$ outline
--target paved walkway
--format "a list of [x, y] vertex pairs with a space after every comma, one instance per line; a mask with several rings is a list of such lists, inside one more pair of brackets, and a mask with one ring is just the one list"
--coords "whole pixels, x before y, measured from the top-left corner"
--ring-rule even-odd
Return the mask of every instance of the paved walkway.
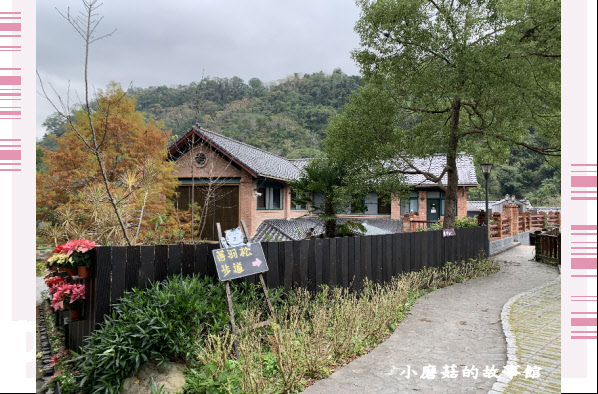
[[[507, 360], [506, 343], [500, 318], [502, 308], [513, 296], [551, 281], [558, 277], [558, 268], [531, 261], [534, 251], [534, 247], [520, 246], [495, 256], [497, 260], [502, 261], [500, 272], [489, 277], [476, 279], [434, 291], [418, 299], [410, 314], [387, 340], [371, 352], [357, 359], [325, 379], [307, 388], [306, 393], [401, 393], [405, 392], [432, 393], [458, 393], [469, 392], [488, 393], [497, 378], [485, 378], [483, 372], [487, 365], [502, 370]], [[435, 379], [421, 379], [424, 366], [436, 366]], [[478, 367], [478, 378], [463, 377], [463, 368]], [[448, 377], [452, 365], [459, 375], [455, 378], [442, 378], [445, 364], [449, 366]]]
[[46, 285], [43, 277], [36, 277], [36, 304], [37, 306], [41, 305], [42, 301], [42, 299], [41, 295], [42, 291], [47, 290], [47, 286]]
[[[513, 304], [510, 311], [509, 321], [516, 340], [517, 350], [517, 362], [521, 367], [522, 374], [515, 376], [504, 391], [506, 393], [561, 393], [561, 387], [561, 314], [561, 284], [559, 279], [552, 284], [524, 295]], [[524, 372], [527, 365], [531, 367], [538, 366], [543, 369], [539, 371], [540, 376], [534, 379], [526, 378]], [[529, 369], [528, 374], [533, 371]]]

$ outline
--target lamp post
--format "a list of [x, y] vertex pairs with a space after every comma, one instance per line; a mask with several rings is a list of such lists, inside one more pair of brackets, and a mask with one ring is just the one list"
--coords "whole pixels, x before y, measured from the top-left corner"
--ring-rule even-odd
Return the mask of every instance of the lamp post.
[[493, 164], [489, 163], [482, 163], [480, 165], [482, 169], [486, 183], [486, 192], [485, 197], [486, 215], [485, 222], [486, 228], [487, 250], [487, 257], [489, 257], [490, 251], [489, 223], [489, 210], [488, 193], [488, 189], [489, 177], [493, 167]]

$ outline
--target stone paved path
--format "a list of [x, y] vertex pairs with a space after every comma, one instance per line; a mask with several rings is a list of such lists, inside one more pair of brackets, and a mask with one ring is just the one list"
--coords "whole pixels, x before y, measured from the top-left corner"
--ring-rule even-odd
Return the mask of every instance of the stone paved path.
[[[506, 344], [500, 318], [502, 306], [513, 296], [546, 283], [558, 277], [558, 268], [531, 261], [534, 251], [534, 247], [520, 246], [495, 256], [497, 260], [502, 261], [500, 272], [489, 277], [476, 279], [432, 292], [418, 299], [410, 314], [387, 340], [371, 352], [357, 359], [325, 379], [307, 388], [305, 393], [407, 393], [411, 392], [426, 393], [463, 393], [467, 392], [488, 393], [496, 379], [482, 377], [484, 367], [493, 365], [500, 370], [506, 363]], [[460, 376], [454, 379], [442, 379], [441, 374], [444, 366], [454, 364]], [[434, 380], [420, 379], [424, 366], [434, 365], [438, 372]], [[474, 365], [480, 371], [477, 379], [461, 377], [462, 368]], [[410, 367], [411, 377], [407, 377]]]
[[509, 319], [513, 333], [516, 339], [518, 364], [522, 366], [521, 371], [528, 365], [541, 367], [540, 376], [536, 379], [526, 379], [524, 374], [515, 376], [504, 391], [506, 393], [561, 393], [561, 324], [561, 286], [560, 279], [555, 283], [523, 296], [512, 305]]

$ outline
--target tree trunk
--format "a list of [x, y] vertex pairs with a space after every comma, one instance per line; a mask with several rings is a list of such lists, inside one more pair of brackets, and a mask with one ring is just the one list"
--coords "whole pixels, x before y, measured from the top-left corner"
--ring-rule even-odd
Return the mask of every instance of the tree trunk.
[[325, 228], [325, 234], [327, 238], [332, 238], [336, 236], [336, 224], [335, 208], [333, 202], [326, 202], [325, 205], [324, 214], [329, 217], [331, 216], [335, 216], [335, 218], [333, 219], [326, 220], [324, 224]]
[[458, 177], [457, 164], [458, 142], [459, 142], [458, 133], [461, 102], [459, 97], [455, 97], [452, 104], [450, 128], [450, 134], [446, 166], [447, 164], [447, 180], [445, 206], [443, 228], [448, 229], [454, 228], [456, 214]]

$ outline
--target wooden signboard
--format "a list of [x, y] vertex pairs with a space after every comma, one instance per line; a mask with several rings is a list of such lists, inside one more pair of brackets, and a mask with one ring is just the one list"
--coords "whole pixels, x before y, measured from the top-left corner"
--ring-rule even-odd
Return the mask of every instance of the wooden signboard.
[[257, 243], [249, 243], [221, 249], [217, 249], [212, 251], [218, 274], [220, 281], [226, 281], [251, 275], [258, 274], [268, 271], [267, 262], [261, 244]]
[[[262, 273], [268, 271], [266, 260], [261, 244], [248, 242], [248, 232], [244, 220], [241, 220], [242, 229], [240, 228], [228, 230], [223, 238], [222, 230], [219, 222], [216, 225], [222, 249], [213, 250], [213, 255], [220, 281], [224, 281], [228, 304], [230, 321], [233, 333], [235, 336], [240, 333], [235, 323], [230, 286], [231, 280], [257, 274], [259, 278], [272, 319], [260, 322], [245, 329], [252, 329], [262, 327], [271, 324], [274, 320], [274, 311], [269, 297], [268, 292]], [[239, 359], [238, 343], [235, 337], [234, 344], [235, 354]]]
[[443, 237], [449, 237], [456, 236], [456, 233], [454, 228], [452, 229], [443, 229]]

